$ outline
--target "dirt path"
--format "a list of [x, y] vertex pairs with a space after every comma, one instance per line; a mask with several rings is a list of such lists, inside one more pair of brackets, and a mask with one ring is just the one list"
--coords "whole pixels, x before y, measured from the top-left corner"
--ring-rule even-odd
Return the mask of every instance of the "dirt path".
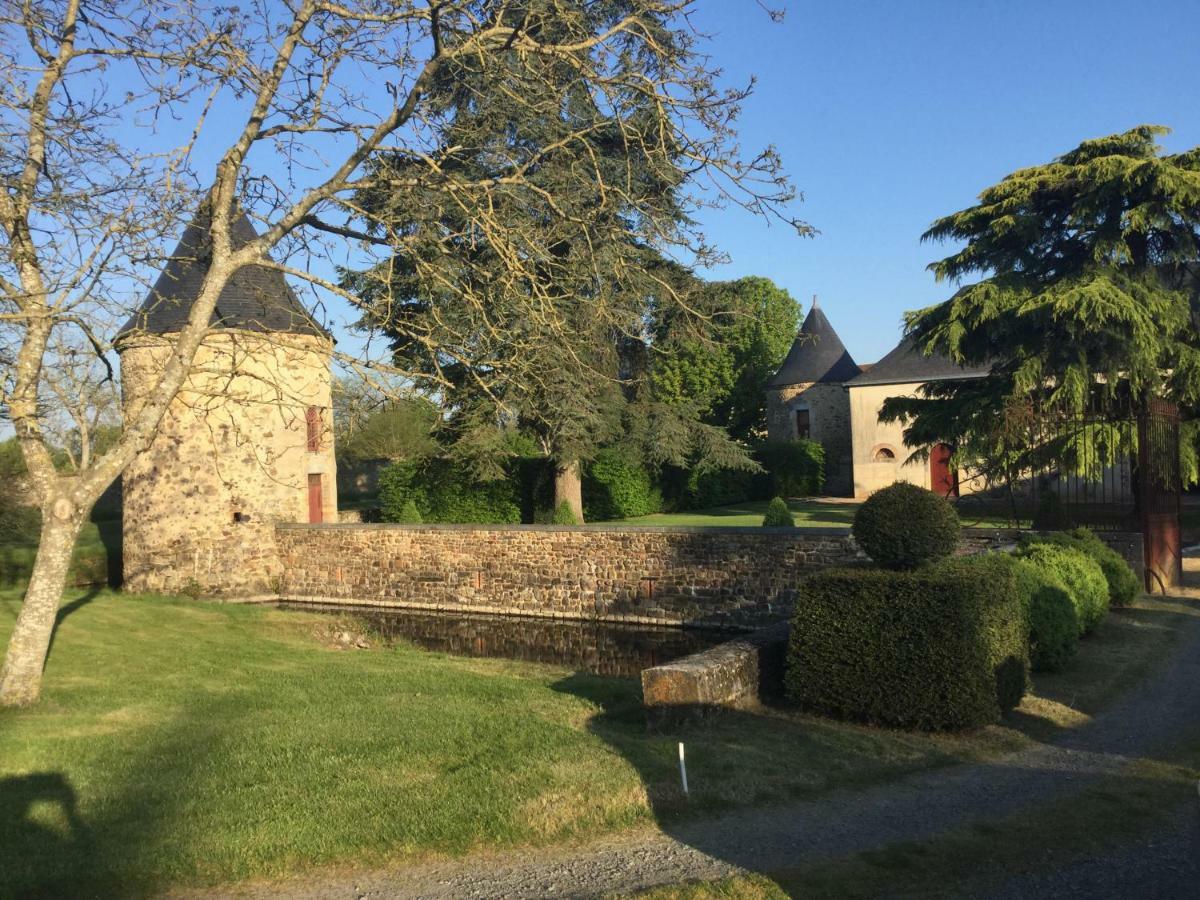
[[[331, 898], [501, 898], [588, 897], [630, 892], [686, 880], [708, 880], [752, 871], [771, 872], [842, 857], [902, 841], [921, 841], [1070, 794], [1122, 769], [1134, 758], [1154, 755], [1182, 739], [1200, 735], [1200, 601], [1167, 601], [1184, 628], [1174, 654], [1157, 672], [1096, 718], [1050, 743], [975, 765], [933, 771], [867, 790], [847, 790], [790, 806], [742, 811], [711, 820], [663, 826], [664, 830], [623, 836], [575, 848], [473, 857], [450, 863], [313, 879], [207, 896]], [[1188, 851], [1187, 825], [1181, 835], [1168, 824], [1158, 843], [1171, 848], [1181, 884], [1200, 883], [1195, 855]], [[1035, 880], [998, 886], [997, 897], [1038, 895], [1041, 890]]]

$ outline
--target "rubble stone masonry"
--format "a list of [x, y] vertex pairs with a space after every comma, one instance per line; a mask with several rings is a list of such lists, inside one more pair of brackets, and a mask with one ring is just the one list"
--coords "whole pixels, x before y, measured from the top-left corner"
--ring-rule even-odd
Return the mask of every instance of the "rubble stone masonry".
[[281, 565], [280, 593], [285, 599], [371, 602], [428, 609], [756, 628], [789, 616], [798, 582], [804, 573], [862, 559], [847, 529], [795, 529], [406, 525], [279, 525], [275, 529]]

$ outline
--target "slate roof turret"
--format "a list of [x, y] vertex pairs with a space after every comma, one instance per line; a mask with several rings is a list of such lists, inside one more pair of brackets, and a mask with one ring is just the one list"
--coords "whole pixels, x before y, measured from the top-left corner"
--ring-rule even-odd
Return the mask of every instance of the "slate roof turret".
[[788, 354], [779, 370], [768, 382], [767, 388], [776, 389], [792, 385], [812, 383], [843, 383], [859, 375], [861, 371], [848, 352], [822, 310], [818, 308], [814, 299], [813, 306], [806, 317]]
[[[329, 337], [328, 332], [317, 323], [292, 291], [280, 271], [260, 266], [245, 266], [232, 275], [220, 294], [210, 322], [212, 327], [272, 333], [287, 333]], [[189, 225], [145, 301], [118, 333], [118, 339], [134, 332], [165, 334], [179, 332], [185, 325], [192, 307], [199, 295], [212, 256], [209, 230], [210, 214], [205, 206]], [[259, 236], [244, 212], [238, 212], [231, 223], [231, 239], [235, 248], [245, 245]]]

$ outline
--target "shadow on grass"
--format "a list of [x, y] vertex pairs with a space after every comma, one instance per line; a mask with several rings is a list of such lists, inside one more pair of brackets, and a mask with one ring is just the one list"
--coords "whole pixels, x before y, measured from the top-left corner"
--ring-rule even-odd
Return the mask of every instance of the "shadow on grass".
[[[1184, 602], [1120, 611], [1079, 661], [1079, 670], [1062, 675], [1045, 693], [1090, 711], [1078, 721], [1057, 727], [1026, 711], [1011, 715], [1005, 724], [1035, 741], [1014, 755], [996, 748], [967, 767], [943, 764], [972, 761], [971, 755], [951, 750], [920, 772], [918, 766], [878, 767], [856, 779], [852, 744], [843, 758], [812, 754], [804, 745], [823, 731], [853, 735], [856, 729], [764, 712], [710, 710], [709, 716], [666, 727], [657, 748], [634, 734], [632, 705], [596, 679], [576, 674], [556, 683], [555, 689], [583, 698], [601, 708], [588, 727], [640, 772], [657, 826], [670, 837], [714, 859], [773, 878], [818, 864], [834, 874], [811, 896], [866, 896], [945, 889], [945, 878], [1007, 878], [1004, 861], [990, 861], [990, 847], [1004, 845], [1014, 865], [1051, 849], [1068, 857], [1090, 853], [1099, 862], [1122, 838], [1159, 827], [1184, 802], [1194, 803], [1194, 778], [1179, 770], [1178, 746], [1200, 734], [1200, 693], [1193, 687], [1200, 670], [1200, 628], [1194, 620], [1200, 606]], [[841, 770], [832, 787], [815, 782], [809, 791], [756, 780], [755, 749], [772, 730], [790, 726], [797, 732], [771, 750], [789, 754], [797, 771], [811, 770], [816, 759]], [[1194, 861], [1186, 873], [1142, 874], [1169, 889], [1200, 877]], [[1108, 805], [1115, 818], [1098, 814], [1065, 828], [1077, 797], [1099, 813]], [[679, 789], [676, 743], [686, 743], [691, 798]], [[862, 728], [861, 738], [921, 743], [923, 736]], [[1134, 645], [1125, 661], [1114, 658], [1123, 641]], [[764, 804], [716, 819], [713, 815], [752, 803]], [[863, 893], [848, 889], [865, 872], [869, 873]], [[1111, 679], [1093, 691], [1079, 691], [1082, 683]], [[1080, 751], [1065, 768], [1059, 749]], [[802, 879], [794, 884], [807, 897], [813, 884]], [[1171, 831], [1167, 840], [1189, 842], [1191, 836]], [[1163, 630], [1179, 631], [1178, 637], [1164, 642]], [[892, 853], [903, 846], [920, 852]], [[888, 869], [896, 879], [888, 889]]]

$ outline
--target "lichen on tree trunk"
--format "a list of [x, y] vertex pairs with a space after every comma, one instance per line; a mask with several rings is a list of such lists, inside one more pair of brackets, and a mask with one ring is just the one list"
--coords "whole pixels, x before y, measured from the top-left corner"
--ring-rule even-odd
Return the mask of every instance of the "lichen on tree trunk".
[[555, 467], [554, 494], [554, 505], [557, 510], [564, 502], [568, 505], [575, 517], [577, 524], [584, 524], [582, 497], [581, 465], [579, 460], [567, 462], [556, 462]]
[[61, 498], [44, 506], [40, 542], [32, 575], [17, 619], [9, 641], [3, 667], [0, 671], [0, 707], [24, 706], [34, 703], [39, 697], [43, 671], [76, 541], [82, 526], [82, 517], [77, 506]]

